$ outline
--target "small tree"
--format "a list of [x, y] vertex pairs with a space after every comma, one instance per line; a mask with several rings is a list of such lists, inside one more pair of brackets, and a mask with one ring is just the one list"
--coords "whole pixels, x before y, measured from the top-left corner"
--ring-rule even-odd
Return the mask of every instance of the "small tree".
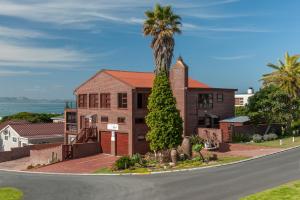
[[266, 134], [269, 130], [272, 123], [280, 123], [286, 125], [289, 129], [293, 120], [298, 119], [299, 115], [299, 109], [300, 107], [299, 100], [295, 99], [291, 99], [288, 94], [273, 85], [265, 87], [256, 93], [254, 96], [250, 97], [249, 102], [246, 107], [248, 115], [254, 123], [267, 123], [268, 127], [265, 133]]
[[146, 139], [150, 142], [150, 148], [155, 152], [172, 148], [177, 147], [182, 142], [183, 122], [179, 112], [176, 106], [176, 101], [173, 95], [168, 78], [166, 73], [162, 72], [155, 77], [153, 88], [150, 95], [148, 100], [148, 108], [149, 112], [146, 118], [146, 122], [149, 128]]
[[201, 158], [204, 163], [205, 161], [205, 159], [201, 152], [201, 151], [204, 147], [203, 143], [198, 143], [194, 145], [193, 146], [192, 148], [194, 149], [192, 150], [198, 153], [200, 158]]

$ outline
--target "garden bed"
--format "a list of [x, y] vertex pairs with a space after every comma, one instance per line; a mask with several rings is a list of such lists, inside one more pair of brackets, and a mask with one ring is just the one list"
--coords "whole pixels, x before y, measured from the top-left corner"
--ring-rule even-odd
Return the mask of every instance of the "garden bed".
[[235, 156], [227, 156], [225, 157], [221, 157], [216, 160], [210, 161], [206, 163], [203, 162], [198, 158], [197, 157], [191, 160], [179, 161], [177, 162], [176, 166], [173, 166], [168, 163], [160, 164], [153, 163], [150, 165], [146, 167], [139, 166], [135, 166], [128, 169], [120, 170], [114, 170], [110, 168], [101, 168], [93, 173], [114, 174], [139, 173], [144, 174], [154, 172], [169, 171], [176, 170], [193, 168], [202, 167], [212, 166], [216, 165], [229, 163], [246, 159], [249, 157]]

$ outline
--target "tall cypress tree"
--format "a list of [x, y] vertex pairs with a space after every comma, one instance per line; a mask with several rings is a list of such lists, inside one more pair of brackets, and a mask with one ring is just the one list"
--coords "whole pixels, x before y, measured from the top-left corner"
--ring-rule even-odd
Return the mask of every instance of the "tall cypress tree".
[[183, 126], [183, 122], [178, 109], [176, 107], [176, 100], [173, 95], [167, 74], [165, 72], [161, 72], [156, 75], [151, 93], [148, 100], [148, 108], [149, 112], [146, 118], [146, 122], [149, 128], [149, 132], [147, 134], [147, 141], [149, 141], [151, 150], [156, 151], [164, 150], [176, 147], [181, 144], [182, 138]]

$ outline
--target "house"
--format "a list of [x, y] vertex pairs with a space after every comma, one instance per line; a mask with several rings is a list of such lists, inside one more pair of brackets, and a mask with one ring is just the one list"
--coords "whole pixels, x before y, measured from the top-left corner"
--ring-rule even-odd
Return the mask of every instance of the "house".
[[244, 106], [248, 103], [249, 97], [253, 96], [254, 94], [254, 89], [251, 87], [249, 87], [246, 94], [235, 94], [235, 106], [239, 107], [240, 106]]
[[62, 114], [61, 116], [53, 117], [51, 119], [53, 123], [64, 123], [65, 121], [64, 117]]
[[64, 137], [64, 123], [37, 123], [37, 124], [26, 122], [28, 123], [22, 122], [18, 122], [20, 123], [14, 122], [16, 123], [9, 123], [4, 127], [0, 131], [0, 151], [9, 151], [15, 147], [23, 147], [28, 145], [37, 144], [53, 143], [62, 142]]
[[[102, 150], [102, 152], [115, 155], [131, 155], [135, 153], [139, 153], [143, 154], [149, 151], [149, 146], [145, 138], [148, 128], [144, 121], [147, 114], [147, 100], [151, 90], [155, 76], [153, 72], [140, 72], [109, 70], [101, 70], [89, 79], [76, 88], [74, 92], [77, 100], [77, 108], [71, 108], [65, 109], [65, 144], [69, 144], [92, 141], [98, 142]], [[220, 120], [234, 116], [234, 99], [235, 89], [213, 88], [204, 83], [195, 80], [188, 77], [188, 67], [180, 57], [170, 71], [170, 81], [173, 92], [177, 102], [177, 106], [184, 121], [184, 128], [183, 135], [188, 136], [197, 132], [197, 127], [217, 127]]]

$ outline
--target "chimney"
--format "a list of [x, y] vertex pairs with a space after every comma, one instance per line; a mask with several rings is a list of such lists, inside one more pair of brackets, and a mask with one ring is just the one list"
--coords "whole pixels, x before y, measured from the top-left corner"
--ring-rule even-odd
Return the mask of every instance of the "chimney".
[[188, 67], [184, 62], [181, 56], [177, 59], [177, 60], [175, 64], [171, 67], [170, 71], [170, 75], [169, 77], [174, 97], [176, 98], [177, 108], [180, 112], [180, 114], [184, 122], [183, 125], [184, 130], [183, 133], [184, 137], [190, 133], [186, 133], [186, 128], [187, 114], [186, 109], [187, 111], [187, 100], [186, 95], [187, 97], [188, 81]]

